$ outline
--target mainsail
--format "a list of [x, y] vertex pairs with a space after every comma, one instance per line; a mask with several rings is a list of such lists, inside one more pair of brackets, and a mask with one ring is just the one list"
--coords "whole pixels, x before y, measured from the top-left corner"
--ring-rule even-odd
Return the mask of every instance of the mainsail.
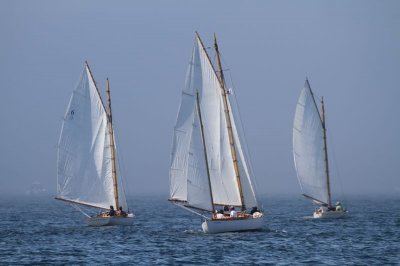
[[[242, 184], [245, 202], [241, 202], [240, 194], [233, 162], [222, 92], [226, 89], [221, 87], [221, 83], [202, 43], [197, 34], [192, 55], [192, 60], [189, 65], [185, 87], [182, 92], [182, 97], [174, 132], [170, 171], [170, 194], [171, 200], [186, 202], [188, 206], [212, 211], [212, 205], [249, 206], [258, 206], [247, 166], [243, 153], [233, 117], [231, 117], [235, 147], [238, 151], [239, 166], [242, 177]], [[204, 127], [204, 144], [201, 138], [199, 115], [197, 109], [201, 110], [202, 123]], [[209, 178], [207, 174], [203, 145], [205, 145], [209, 170]], [[196, 107], [196, 92], [199, 92], [199, 108]], [[213, 202], [211, 202], [209, 190], [207, 185], [211, 186]]]
[[326, 169], [326, 163], [323, 122], [308, 81], [307, 79], [298, 100], [295, 114], [293, 130], [293, 150], [295, 165], [299, 182], [304, 195], [320, 203], [330, 204], [328, 183]]
[[[59, 199], [79, 204], [91, 206], [99, 208], [108, 209], [110, 205], [115, 205], [112, 170], [111, 153], [111, 143], [109, 128], [109, 123], [107, 113], [87, 64], [81, 78], [72, 95], [65, 114], [58, 146], [57, 197]], [[127, 208], [125, 197], [122, 189], [119, 189], [121, 195], [119, 198], [120, 204], [123, 208]]]

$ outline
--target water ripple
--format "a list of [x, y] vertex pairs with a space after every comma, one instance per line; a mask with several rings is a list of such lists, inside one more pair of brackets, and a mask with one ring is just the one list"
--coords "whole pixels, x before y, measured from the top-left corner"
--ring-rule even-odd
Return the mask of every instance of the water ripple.
[[0, 208], [3, 218], [0, 223], [2, 234], [0, 241], [0, 264], [129, 264], [146, 265], [159, 264], [163, 265], [250, 264], [275, 265], [310, 264], [337, 265], [359, 265], [398, 264], [400, 260], [400, 198], [380, 199], [356, 198], [349, 200], [350, 216], [344, 219], [325, 221], [310, 219], [313, 208], [307, 201], [300, 201], [296, 198], [268, 198], [264, 200], [268, 213], [263, 229], [256, 232], [228, 233], [212, 235], [204, 234], [201, 229], [201, 218], [170, 204], [161, 198], [133, 198], [130, 205], [134, 207], [137, 217], [134, 225], [130, 227], [107, 227], [95, 228], [85, 226], [82, 215], [71, 207], [49, 198], [28, 198], [12, 199], [2, 198]]

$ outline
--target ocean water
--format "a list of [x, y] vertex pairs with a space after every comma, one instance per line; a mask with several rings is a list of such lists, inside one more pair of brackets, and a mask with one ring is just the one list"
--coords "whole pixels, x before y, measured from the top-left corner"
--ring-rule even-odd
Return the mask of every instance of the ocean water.
[[1, 234], [0, 243], [0, 265], [49, 264], [127, 264], [148, 265], [161, 264], [174, 265], [197, 264], [201, 265], [212, 264], [231, 265], [241, 263], [245, 264], [282, 265], [304, 264], [325, 265], [400, 265], [400, 197], [350, 197], [344, 202], [349, 211], [349, 216], [342, 219], [326, 221], [310, 219], [314, 207], [307, 200], [294, 196], [267, 197], [262, 199], [267, 216], [262, 230], [255, 232], [229, 233], [210, 235], [204, 234], [201, 230], [201, 218], [168, 202], [164, 198], [144, 197], [131, 198], [128, 203], [137, 215], [135, 225], [127, 227], [89, 227], [85, 225], [83, 215], [67, 204], [54, 200], [50, 197], [26, 197], [22, 198], [1, 196], [0, 209], [2, 216], [0, 223]]

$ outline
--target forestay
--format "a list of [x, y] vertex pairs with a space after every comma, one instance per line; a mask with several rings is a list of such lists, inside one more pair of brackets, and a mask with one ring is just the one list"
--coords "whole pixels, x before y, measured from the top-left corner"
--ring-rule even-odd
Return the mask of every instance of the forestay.
[[299, 182], [304, 195], [311, 197], [321, 202], [328, 203], [328, 193], [327, 180], [325, 166], [325, 161], [323, 127], [321, 117], [317, 107], [308, 81], [306, 81], [304, 87], [301, 92], [297, 105], [295, 114], [293, 132], [293, 150], [295, 165]]
[[[115, 205], [112, 171], [110, 139], [107, 116], [104, 106], [88, 67], [86, 66], [81, 78], [72, 95], [66, 112], [65, 114], [58, 146], [58, 157], [57, 198], [101, 208], [108, 209], [110, 205]], [[126, 208], [125, 196], [122, 194], [120, 205]]]

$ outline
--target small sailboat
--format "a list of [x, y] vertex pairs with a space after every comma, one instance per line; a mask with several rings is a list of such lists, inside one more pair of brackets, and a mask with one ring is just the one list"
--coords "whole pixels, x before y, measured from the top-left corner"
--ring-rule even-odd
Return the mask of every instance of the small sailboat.
[[339, 218], [345, 215], [346, 211], [338, 201], [334, 207], [332, 203], [328, 158], [327, 142], [326, 137], [326, 126], [324, 102], [322, 97], [321, 104], [321, 112], [319, 110], [309, 83], [307, 79], [299, 97], [295, 114], [293, 130], [293, 152], [295, 165], [300, 186], [304, 196], [320, 206], [313, 214], [313, 218]]
[[[87, 217], [87, 223], [91, 226], [118, 225], [132, 225], [134, 214], [123, 211], [128, 209], [123, 184], [116, 161], [116, 152], [114, 132], [112, 124], [112, 116], [109, 81], [107, 80], [108, 112], [103, 102], [87, 62], [83, 73], [70, 99], [64, 118], [58, 146], [57, 179], [57, 194], [56, 199], [70, 203]], [[96, 209], [102, 212], [91, 216], [86, 212], [91, 209]]]
[[230, 91], [226, 87], [217, 43], [214, 35], [214, 45], [219, 72], [214, 67], [200, 37], [196, 31], [195, 41], [191, 61], [188, 68], [187, 76], [175, 127], [170, 168], [170, 201], [203, 217], [202, 229], [206, 233], [215, 233], [250, 230], [256, 230], [262, 227], [264, 215], [259, 208], [251, 176], [251, 169], [242, 146], [229, 99]]

